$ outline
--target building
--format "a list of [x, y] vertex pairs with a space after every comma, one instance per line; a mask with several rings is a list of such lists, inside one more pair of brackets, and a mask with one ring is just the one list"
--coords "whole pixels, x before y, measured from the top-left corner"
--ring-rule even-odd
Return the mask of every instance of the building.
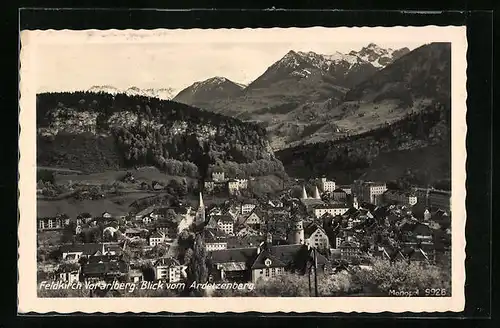
[[214, 191], [215, 187], [215, 182], [210, 180], [206, 181], [204, 181], [204, 191], [210, 193]]
[[316, 198], [314, 197], [310, 198], [307, 193], [305, 186], [303, 186], [302, 193], [300, 201], [301, 202], [304, 207], [305, 205], [306, 210], [309, 210], [313, 207], [317, 205], [324, 204], [324, 203], [320, 198]]
[[393, 204], [399, 204], [409, 206], [414, 206], [417, 202], [418, 201], [417, 197], [414, 193], [396, 190], [386, 190], [383, 195], [383, 199], [386, 203]]
[[340, 185], [336, 188], [339, 189], [340, 189], [344, 191], [347, 195], [351, 195], [352, 193], [352, 187], [349, 185]]
[[332, 192], [336, 189], [336, 185], [335, 181], [330, 181], [323, 177], [320, 181], [320, 186], [323, 192], [327, 193]]
[[103, 212], [101, 215], [102, 218], [109, 219], [113, 218], [113, 215], [111, 213], [107, 212]]
[[256, 202], [252, 199], [253, 200], [249, 200], [242, 202], [241, 207], [241, 212], [239, 212], [243, 215], [247, 214], [253, 211], [253, 210], [256, 206]]
[[136, 283], [144, 280], [144, 276], [142, 270], [138, 269], [132, 269], [130, 270], [129, 271], [129, 280], [134, 283]]
[[361, 187], [361, 193], [362, 201], [377, 205], [381, 204], [382, 200], [382, 196], [385, 192], [387, 189], [387, 187], [385, 183], [369, 182], [364, 182]]
[[234, 195], [237, 194], [240, 188], [240, 184], [238, 180], [234, 179], [232, 179], [228, 181], [228, 191], [230, 195]]
[[344, 189], [338, 188], [332, 192], [332, 199], [338, 202], [346, 202], [347, 200], [347, 194]]
[[437, 209], [441, 209], [447, 211], [451, 211], [451, 191], [439, 190], [431, 188], [414, 188], [413, 191], [417, 197], [419, 203], [425, 204], [426, 207], [431, 207]]
[[304, 230], [305, 244], [310, 247], [318, 249], [329, 249], [329, 242], [328, 237], [324, 229], [315, 223], [310, 223]]
[[241, 178], [243, 179], [235, 179], [238, 183], [238, 188], [241, 189], [247, 189], [248, 187], [248, 179]]
[[326, 213], [327, 213], [333, 216], [342, 215], [349, 210], [349, 206], [345, 204], [321, 204], [313, 207], [313, 212], [316, 217], [316, 218], [320, 218], [322, 216]]
[[157, 260], [153, 265], [155, 277], [156, 280], [160, 280], [165, 281], [171, 283], [179, 282], [185, 278], [184, 274], [186, 266], [181, 265], [176, 259], [168, 257], [164, 257]]
[[158, 231], [155, 231], [150, 235], [149, 240], [149, 244], [151, 247], [155, 247], [156, 246], [164, 243], [166, 238], [165, 234]]
[[282, 208], [284, 207], [284, 203], [280, 200], [276, 199], [272, 200], [269, 200], [267, 204], [273, 208]]
[[224, 232], [221, 231], [217, 229], [205, 228], [203, 232], [204, 233], [205, 247], [207, 251], [209, 251], [222, 250], [227, 249], [227, 237]]
[[222, 171], [216, 171], [212, 172], [212, 180], [215, 182], [224, 182], [226, 181], [224, 172]]
[[113, 255], [97, 255], [85, 259], [82, 264], [81, 271], [81, 279], [85, 281], [102, 281], [106, 282], [119, 281], [123, 282], [127, 280], [130, 267], [128, 262], [123, 259], [119, 256]]
[[[301, 244], [291, 245], [277, 245], [273, 246], [266, 242], [262, 242], [258, 247], [242, 248], [235, 248], [224, 250], [214, 251], [209, 253], [210, 262], [213, 263], [212, 274], [216, 279], [241, 282], [256, 282], [262, 279], [270, 279], [288, 271], [297, 272], [300, 274], [305, 274], [307, 264], [312, 262], [312, 250], [306, 246]], [[330, 266], [330, 262], [322, 255], [318, 253], [317, 258], [318, 268], [320, 272]]]
[[66, 215], [62, 214], [63, 215], [58, 215], [54, 217], [47, 217], [37, 218], [38, 224], [38, 230], [40, 231], [51, 230], [60, 230], [67, 226], [70, 222], [70, 218]]
[[342, 260], [351, 261], [354, 259], [359, 257], [361, 252], [360, 251], [360, 246], [358, 242], [353, 241], [349, 241], [345, 240], [347, 241], [343, 241], [339, 247]]
[[258, 255], [251, 267], [252, 273], [252, 282], [256, 283], [259, 280], [267, 280], [272, 279], [276, 277], [285, 273], [285, 269], [287, 265], [276, 256], [266, 249], [263, 249]]
[[253, 228], [260, 228], [260, 227], [263, 222], [263, 213], [262, 213], [255, 208], [254, 209], [246, 218], [242, 223], [249, 226]]
[[58, 280], [70, 283], [77, 282], [80, 280], [80, 274], [81, 268], [79, 264], [77, 263], [61, 263], [58, 268], [56, 272], [56, 276]]
[[77, 225], [88, 224], [93, 218], [91, 214], [87, 212], [85, 212], [78, 215], [76, 221]]
[[85, 243], [83, 244], [78, 244], [62, 245], [59, 249], [62, 255], [62, 259], [68, 261], [77, 261], [82, 258], [86, 258], [94, 256], [105, 255], [118, 255], [122, 253], [122, 249], [118, 244], [114, 243]]
[[[305, 241], [304, 236], [304, 232], [303, 223], [302, 219], [298, 218], [294, 218], [290, 223], [290, 230], [289, 228], [287, 239], [289, 244], [304, 244]], [[268, 242], [272, 242], [270, 241], [268, 240]]]
[[429, 205], [432, 207], [442, 209], [446, 211], [451, 211], [451, 192], [442, 190], [433, 189], [429, 191]]
[[218, 229], [222, 231], [228, 235], [233, 235], [234, 231], [234, 221], [231, 215], [217, 215], [213, 217], [213, 218], [215, 222]]

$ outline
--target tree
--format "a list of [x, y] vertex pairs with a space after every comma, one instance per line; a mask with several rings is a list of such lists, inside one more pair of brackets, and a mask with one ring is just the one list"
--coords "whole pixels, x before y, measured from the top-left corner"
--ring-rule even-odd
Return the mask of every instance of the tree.
[[68, 225], [64, 228], [61, 238], [61, 242], [63, 243], [67, 243], [74, 242], [75, 238], [74, 236], [76, 229], [76, 222], [74, 221], [70, 221]]
[[392, 262], [385, 260], [376, 259], [373, 263], [371, 270], [359, 269], [354, 273], [354, 281], [360, 285], [370, 287], [383, 295], [388, 295], [390, 290], [395, 290], [414, 291], [418, 289], [421, 293], [430, 286], [433, 288], [443, 288], [450, 292], [451, 283], [446, 272], [438, 267], [431, 265], [421, 264], [413, 262], [410, 263], [402, 261]]
[[203, 283], [207, 282], [208, 278], [207, 259], [207, 255], [204, 238], [202, 233], [198, 233], [195, 237], [193, 248], [193, 252], [191, 260], [188, 265], [187, 274], [187, 279], [186, 288], [183, 292], [187, 294], [186, 296], [202, 296], [204, 291], [196, 289], [192, 290], [191, 291], [190, 287], [193, 282], [199, 283]]

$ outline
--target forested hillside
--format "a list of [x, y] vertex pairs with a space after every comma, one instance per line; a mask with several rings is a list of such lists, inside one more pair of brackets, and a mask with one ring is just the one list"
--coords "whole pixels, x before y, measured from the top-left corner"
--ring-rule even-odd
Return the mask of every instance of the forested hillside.
[[185, 175], [193, 176], [206, 173], [209, 165], [219, 162], [251, 163], [255, 161], [276, 161], [268, 142], [265, 129], [255, 124], [249, 123], [175, 102], [140, 96], [130, 96], [123, 94], [112, 95], [105, 93], [75, 92], [77, 93], [46, 93], [37, 95], [38, 165], [76, 169], [91, 172], [141, 165], [153, 165], [165, 170], [175, 170]]
[[[404, 175], [408, 172], [400, 170], [399, 166], [410, 167], [393, 157], [400, 151], [405, 151], [409, 159], [413, 153], [423, 155], [428, 147], [433, 147], [433, 156], [424, 156], [429, 162], [441, 161], [433, 167], [441, 167], [442, 175], [449, 175], [451, 159], [450, 134], [451, 130], [451, 112], [449, 103], [439, 103], [435, 102], [420, 112], [408, 114], [405, 118], [392, 124], [388, 124], [380, 128], [360, 134], [346, 137], [338, 140], [307, 145], [284, 149], [276, 153], [278, 157], [283, 163], [288, 174], [305, 177], [324, 175], [341, 180], [341, 183], [347, 183], [364, 175], [371, 175], [371, 179], [376, 179], [371, 172], [374, 163], [385, 172], [394, 172], [394, 174]], [[421, 178], [421, 180], [445, 179], [450, 177], [441, 176], [437, 173], [434, 177]], [[396, 179], [400, 176], [391, 176], [386, 179]], [[435, 147], [441, 149], [437, 157]], [[420, 169], [425, 171], [425, 165], [421, 165]], [[418, 176], [413, 183], [419, 183]], [[383, 164], [379, 160], [386, 158]], [[429, 181], [422, 181], [421, 183], [429, 183]]]

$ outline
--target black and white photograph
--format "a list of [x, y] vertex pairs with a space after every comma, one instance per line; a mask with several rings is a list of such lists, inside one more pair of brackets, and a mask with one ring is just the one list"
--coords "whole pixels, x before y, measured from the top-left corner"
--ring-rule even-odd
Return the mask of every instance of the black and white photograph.
[[446, 310], [454, 296], [463, 299], [465, 222], [465, 66], [466, 45], [464, 28], [434, 27], [434, 34], [414, 28], [304, 28], [120, 31], [28, 31], [24, 38], [31, 55], [20, 59], [25, 61], [27, 98], [24, 117], [30, 134], [23, 165], [28, 165], [26, 197], [34, 203], [21, 215], [20, 236], [27, 250], [23, 259], [29, 263], [32, 298], [66, 306], [83, 299], [142, 298], [136, 304], [159, 298], [213, 302], [230, 297], [243, 308], [241, 298], [256, 304], [274, 298], [324, 299], [323, 309], [336, 302], [367, 302], [368, 297], [381, 312], [420, 299], [420, 304], [436, 301]]

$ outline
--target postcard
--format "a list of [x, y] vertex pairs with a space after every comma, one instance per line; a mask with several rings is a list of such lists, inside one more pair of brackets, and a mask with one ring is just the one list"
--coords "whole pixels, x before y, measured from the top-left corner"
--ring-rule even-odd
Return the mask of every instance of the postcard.
[[22, 30], [20, 38], [20, 109], [18, 313], [138, 313], [311, 312], [324, 313], [431, 312], [462, 311], [465, 303], [466, 89], [467, 44], [465, 27], [457, 26], [399, 27], [109, 30]]

